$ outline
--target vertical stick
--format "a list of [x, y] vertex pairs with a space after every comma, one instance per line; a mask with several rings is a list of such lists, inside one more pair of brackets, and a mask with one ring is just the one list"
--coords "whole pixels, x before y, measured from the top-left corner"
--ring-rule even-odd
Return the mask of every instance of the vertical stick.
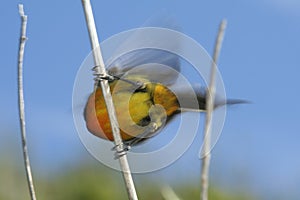
[[210, 155], [211, 135], [211, 123], [214, 106], [215, 88], [215, 80], [216, 66], [220, 52], [223, 39], [226, 26], [227, 22], [223, 19], [219, 27], [218, 35], [216, 40], [213, 58], [213, 62], [211, 68], [211, 73], [209, 86], [206, 98], [206, 112], [207, 110], [206, 117], [204, 133], [203, 155], [203, 156], [201, 172], [201, 200], [208, 200], [209, 175], [209, 170], [211, 154]]
[[[111, 125], [113, 133], [114, 141], [116, 148], [116, 152], [123, 152], [118, 158], [119, 160], [120, 166], [122, 170], [123, 176], [128, 194], [129, 200], [138, 200], [134, 184], [132, 177], [127, 159], [126, 151], [124, 152], [123, 142], [120, 135], [119, 126], [117, 121], [116, 114], [113, 103], [109, 85], [107, 80], [103, 80], [99, 83], [101, 83], [101, 87], [106, 104]], [[93, 51], [95, 66], [94, 70], [96, 75], [101, 76], [107, 76], [99, 44], [96, 28], [93, 15], [92, 8], [89, 0], [82, 0], [82, 2], [85, 14], [87, 26], [89, 32], [91, 44]]]
[[21, 130], [22, 146], [24, 161], [25, 168], [27, 179], [31, 200], [36, 200], [35, 192], [31, 170], [29, 158], [27, 147], [26, 136], [25, 115], [24, 103], [23, 86], [23, 62], [25, 43], [27, 39], [26, 35], [27, 17], [24, 13], [23, 5], [19, 3], [19, 13], [21, 17], [22, 24], [21, 25], [21, 32], [19, 48], [18, 61], [18, 92], [19, 110], [20, 124]]
[[176, 194], [172, 188], [168, 185], [166, 185], [162, 187], [161, 192], [162, 195], [165, 200], [180, 200], [180, 199]]

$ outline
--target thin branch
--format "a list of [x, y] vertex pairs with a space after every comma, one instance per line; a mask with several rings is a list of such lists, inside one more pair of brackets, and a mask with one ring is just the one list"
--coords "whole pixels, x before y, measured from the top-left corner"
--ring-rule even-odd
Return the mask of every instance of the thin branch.
[[[129, 166], [126, 153], [124, 150], [124, 145], [120, 134], [118, 122], [116, 117], [116, 113], [114, 107], [108, 81], [103, 80], [100, 81], [103, 94], [105, 100], [112, 129], [115, 144], [117, 152], [123, 152], [118, 157], [123, 176], [128, 194], [129, 200], [136, 200], [138, 199]], [[99, 43], [95, 24], [91, 5], [89, 0], [82, 0], [82, 2], [85, 14], [87, 26], [89, 32], [91, 44], [93, 51], [95, 65], [94, 72], [95, 70], [96, 80], [100, 76], [107, 76], [103, 60]]]
[[207, 109], [206, 117], [204, 133], [203, 155], [203, 156], [201, 172], [201, 195], [200, 199], [203, 200], [208, 200], [209, 175], [209, 170], [211, 154], [210, 155], [211, 137], [211, 123], [214, 105], [215, 89], [215, 80], [216, 66], [220, 52], [223, 39], [226, 26], [227, 23], [226, 20], [222, 20], [221, 24], [220, 24], [215, 46], [213, 58], [213, 62], [211, 68], [211, 73], [209, 86], [206, 98], [206, 111]]
[[174, 191], [169, 185], [166, 185], [162, 187], [161, 191], [162, 195], [165, 200], [180, 200], [180, 199]]
[[23, 5], [19, 3], [19, 13], [21, 17], [22, 24], [21, 25], [21, 32], [19, 48], [18, 63], [18, 92], [19, 110], [20, 124], [21, 130], [22, 146], [24, 161], [25, 168], [27, 179], [27, 181], [30, 193], [30, 196], [32, 200], [36, 200], [35, 192], [34, 187], [29, 158], [27, 147], [26, 136], [25, 115], [24, 103], [23, 86], [23, 62], [25, 43], [27, 39], [26, 35], [27, 17], [24, 13]]

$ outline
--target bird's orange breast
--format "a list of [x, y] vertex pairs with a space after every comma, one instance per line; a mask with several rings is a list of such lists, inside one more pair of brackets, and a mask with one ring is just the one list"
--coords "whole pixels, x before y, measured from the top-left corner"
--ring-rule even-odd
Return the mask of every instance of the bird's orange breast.
[[[153, 105], [158, 104], [164, 108], [166, 117], [173, 115], [177, 111], [179, 107], [177, 99], [174, 93], [172, 92], [166, 87], [160, 84], [149, 83], [143, 91], [128, 91], [126, 86], [121, 88], [115, 89], [115, 83], [109, 85], [112, 92], [113, 101], [119, 125], [120, 129], [120, 133], [123, 140], [130, 140], [144, 132], [146, 125], [144, 121], [149, 118], [149, 110]], [[92, 134], [104, 139], [113, 140], [113, 136], [109, 118], [106, 107], [101, 88], [99, 86], [89, 97], [86, 105], [84, 114], [87, 128]], [[157, 117], [161, 117], [159, 114]]]

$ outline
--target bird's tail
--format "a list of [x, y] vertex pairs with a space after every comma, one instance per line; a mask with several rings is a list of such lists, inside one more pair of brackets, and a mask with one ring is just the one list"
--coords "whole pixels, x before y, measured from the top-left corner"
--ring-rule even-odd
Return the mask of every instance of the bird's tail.
[[[205, 112], [206, 110], [206, 97], [207, 93], [205, 89], [200, 90], [198, 89], [194, 89], [194, 91], [179, 90], [175, 92], [178, 98], [178, 99], [180, 106], [180, 110], [182, 111], [186, 111]], [[240, 99], [226, 99], [228, 100], [220, 99], [216, 94], [216, 97], [214, 101], [214, 109], [226, 105], [232, 105], [249, 103], [249, 101]]]

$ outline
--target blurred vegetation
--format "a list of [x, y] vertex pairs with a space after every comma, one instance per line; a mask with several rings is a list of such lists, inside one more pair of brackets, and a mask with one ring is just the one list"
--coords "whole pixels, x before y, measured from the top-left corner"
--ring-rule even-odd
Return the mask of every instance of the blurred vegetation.
[[[127, 195], [124, 186], [122, 176], [119, 172], [112, 170], [97, 163], [97, 165], [91, 165], [67, 167], [62, 171], [52, 174], [42, 174], [34, 173], [35, 186], [38, 200], [44, 200], [48, 199], [55, 200], [127, 200]], [[1, 158], [0, 169], [0, 200], [23, 200], [30, 199], [29, 196], [26, 183], [24, 170], [19, 165], [19, 169], [10, 162], [4, 162]], [[135, 178], [139, 199], [144, 200], [162, 200], [164, 199], [161, 191], [163, 186], [160, 180], [151, 180], [145, 175], [138, 175], [133, 177]], [[188, 200], [199, 199], [200, 194], [198, 185], [191, 182], [187, 183], [178, 182], [175, 186], [173, 184], [172, 187], [180, 199]], [[252, 199], [244, 194], [233, 194], [229, 192], [222, 191], [212, 186], [210, 192], [210, 200], [245, 200]]]

